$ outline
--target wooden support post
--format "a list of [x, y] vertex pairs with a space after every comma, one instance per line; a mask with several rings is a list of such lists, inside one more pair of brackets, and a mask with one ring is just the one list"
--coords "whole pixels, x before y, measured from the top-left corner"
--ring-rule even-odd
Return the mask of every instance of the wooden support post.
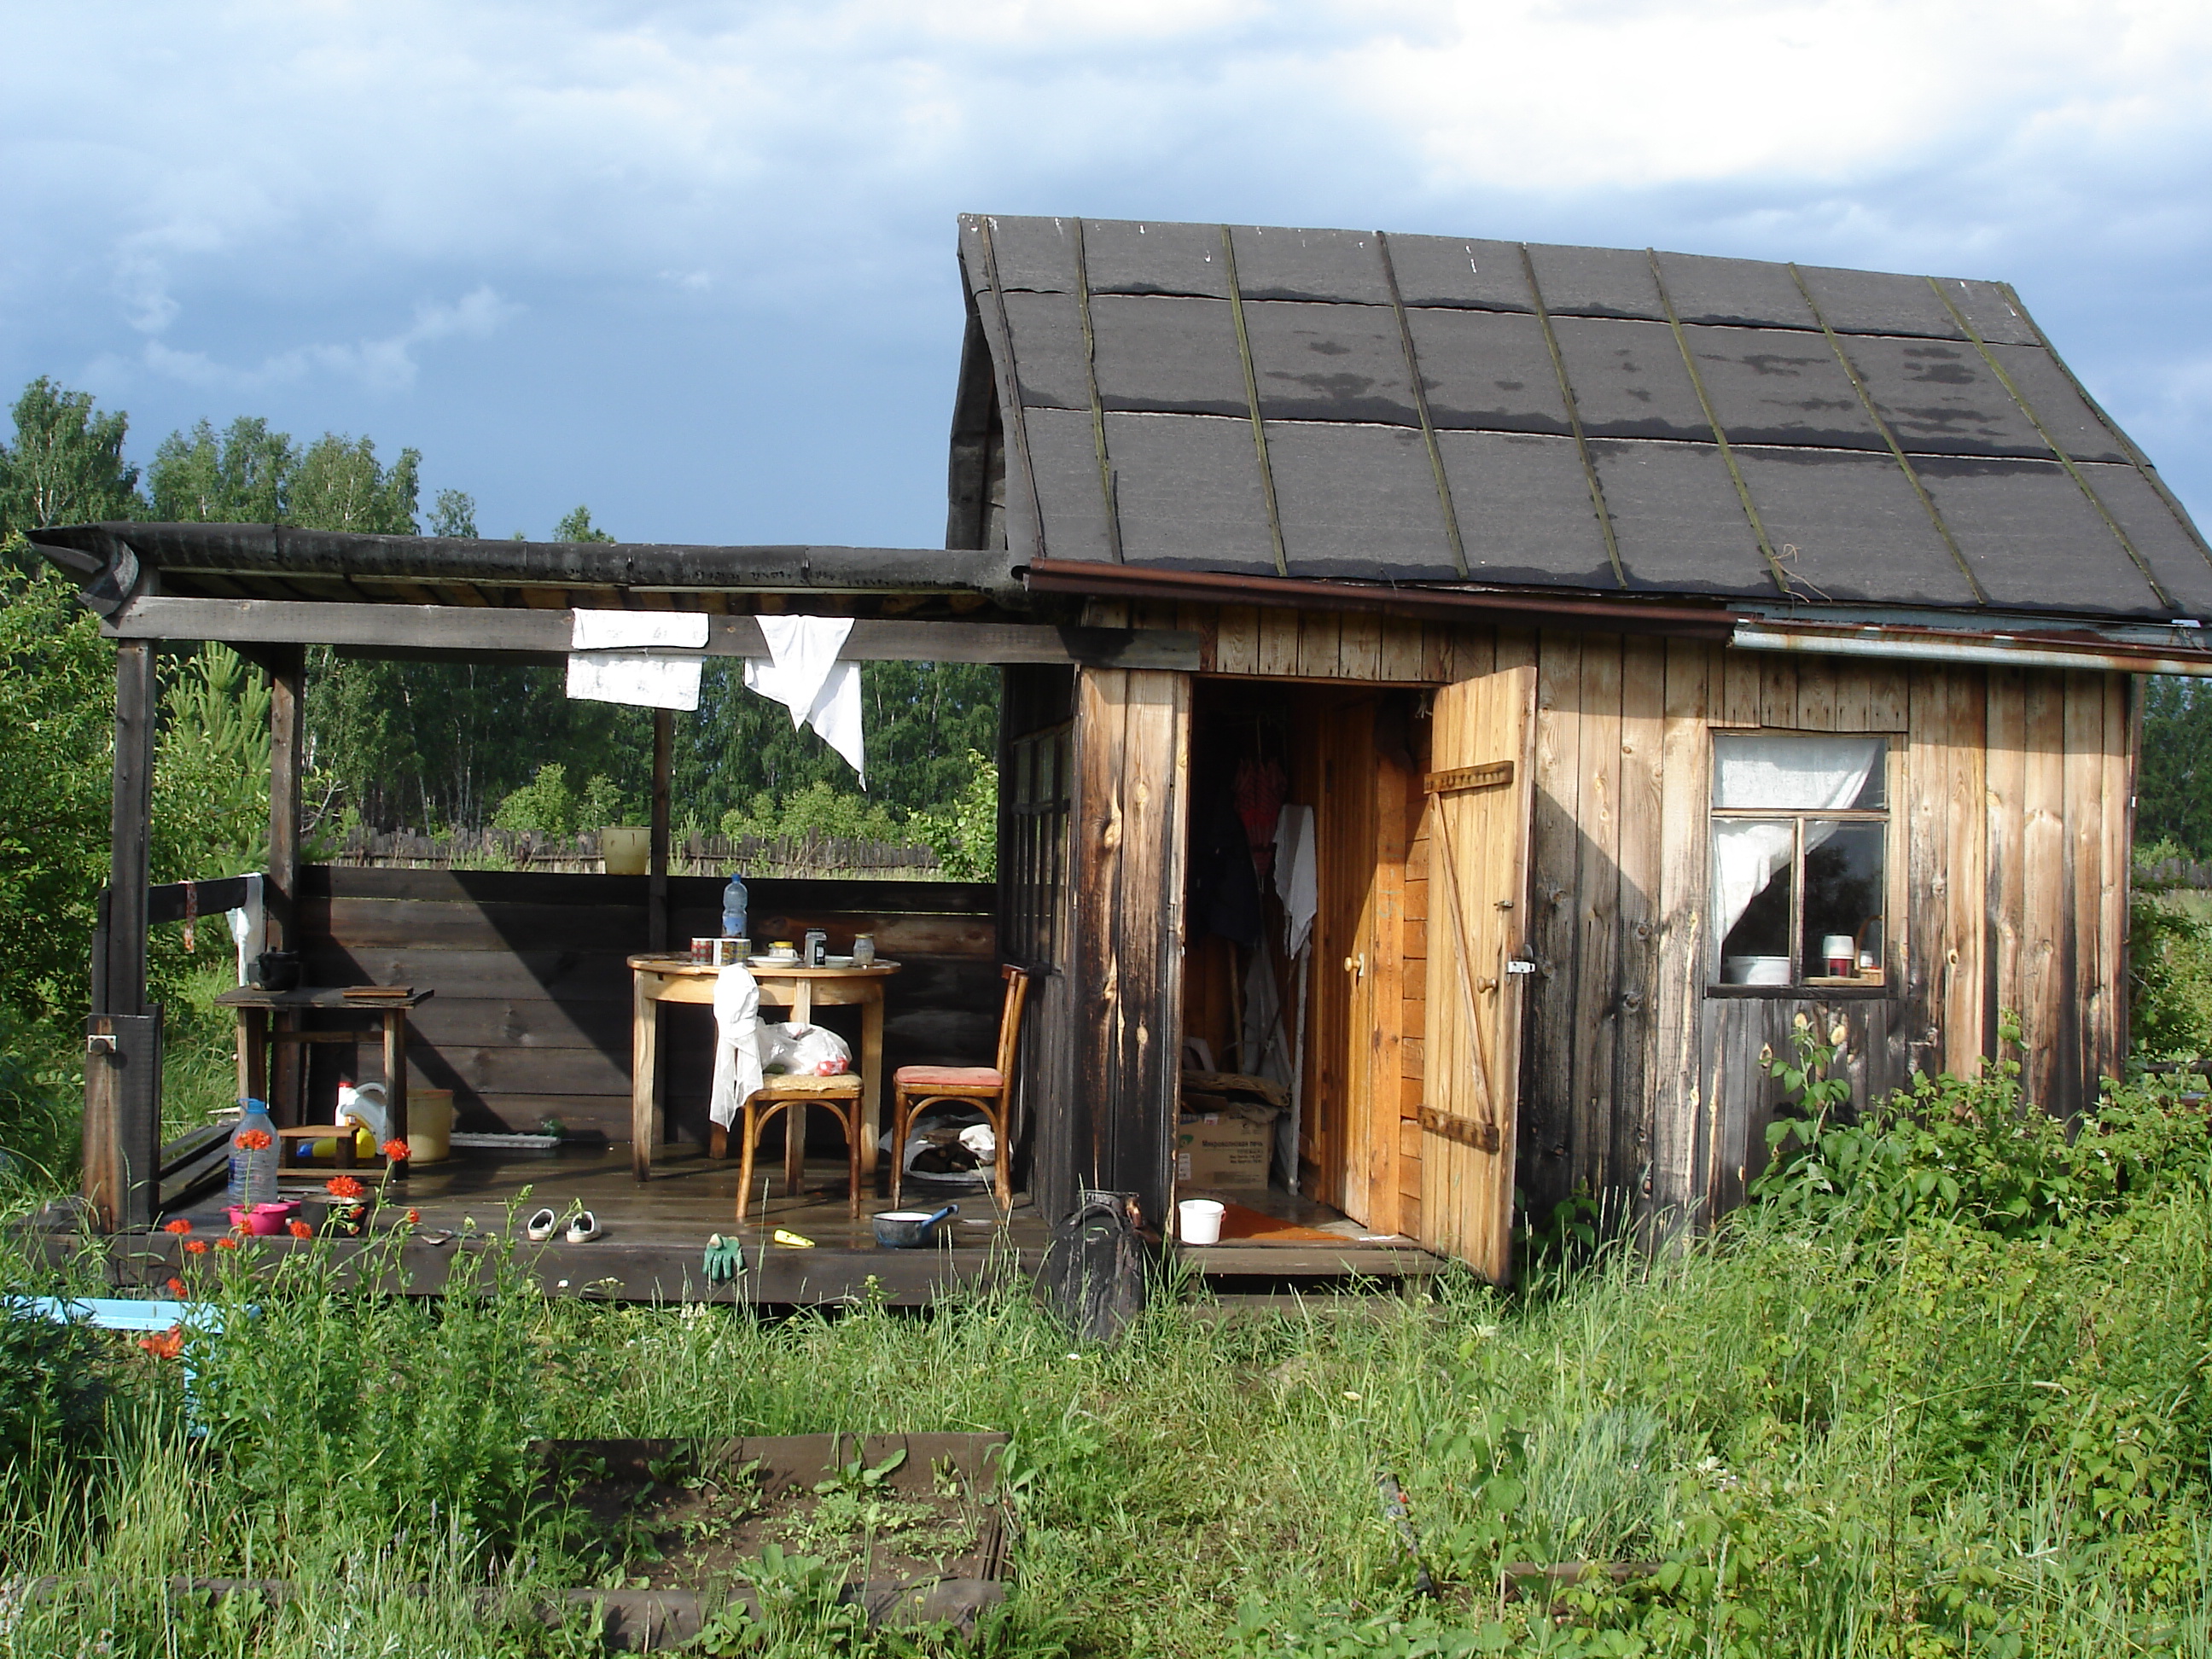
[[111, 866], [95, 1006], [100, 1010], [88, 1026], [83, 1128], [83, 1192], [104, 1230], [148, 1225], [157, 1194], [160, 1110], [160, 1016], [146, 1008], [149, 817], [155, 713], [155, 641], [132, 640], [118, 646], [112, 775]]
[[[303, 738], [304, 648], [296, 645], [277, 648], [271, 654], [269, 866], [264, 888], [264, 949], [282, 951], [298, 948], [295, 902], [300, 867]], [[301, 1045], [279, 1042], [271, 1058], [266, 1100], [279, 1127], [295, 1127], [303, 1121], [307, 1049]], [[279, 1013], [273, 1023], [279, 1030], [298, 1030], [301, 1018], [289, 1011]]]
[[671, 785], [672, 764], [672, 710], [660, 708], [653, 710], [653, 738], [650, 808], [647, 949], [659, 953], [668, 949], [668, 889], [671, 829]]

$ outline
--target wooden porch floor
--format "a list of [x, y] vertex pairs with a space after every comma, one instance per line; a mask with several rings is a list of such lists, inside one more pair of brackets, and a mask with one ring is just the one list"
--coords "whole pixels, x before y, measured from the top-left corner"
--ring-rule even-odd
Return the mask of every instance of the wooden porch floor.
[[[734, 1222], [738, 1166], [679, 1146], [661, 1150], [648, 1182], [635, 1181], [625, 1143], [531, 1154], [462, 1152], [440, 1164], [419, 1166], [392, 1188], [378, 1224], [387, 1227], [411, 1206], [421, 1222], [400, 1249], [400, 1266], [414, 1293], [438, 1292], [470, 1236], [518, 1237], [528, 1215], [544, 1206], [563, 1218], [581, 1207], [595, 1213], [603, 1234], [587, 1243], [523, 1243], [524, 1258], [547, 1292], [647, 1301], [738, 1300], [772, 1305], [831, 1304], [868, 1294], [869, 1280], [892, 1305], [924, 1305], [951, 1292], [1037, 1273], [1047, 1243], [1047, 1224], [1024, 1193], [1002, 1217], [987, 1189], [949, 1194], [963, 1206], [930, 1249], [894, 1251], [876, 1245], [868, 1217], [890, 1206], [882, 1176], [857, 1221], [848, 1217], [842, 1160], [809, 1163], [803, 1195], [786, 1196], [778, 1158], [743, 1228]], [[1242, 1241], [1206, 1248], [1179, 1247], [1181, 1259], [1211, 1281], [1235, 1280], [1237, 1285], [1350, 1279], [1400, 1279], [1437, 1273], [1444, 1264], [1405, 1241], [1366, 1240], [1336, 1212], [1279, 1192], [1234, 1194], [1246, 1205], [1303, 1227], [1343, 1229], [1343, 1243]], [[134, 1240], [117, 1259], [119, 1281], [159, 1284], [184, 1261], [176, 1237], [160, 1232]], [[735, 1288], [707, 1284], [702, 1259], [710, 1234], [740, 1240], [748, 1271]], [[210, 1237], [227, 1227], [219, 1191], [175, 1210]], [[319, 1197], [329, 1170], [285, 1171], [285, 1197]], [[933, 1209], [945, 1199], [909, 1183], [902, 1207]], [[775, 1245], [769, 1235], [781, 1228], [813, 1241], [812, 1249]], [[300, 1247], [289, 1238], [259, 1241], [255, 1249], [276, 1253]], [[443, 1229], [459, 1236], [453, 1244], [426, 1245], [422, 1237]]]

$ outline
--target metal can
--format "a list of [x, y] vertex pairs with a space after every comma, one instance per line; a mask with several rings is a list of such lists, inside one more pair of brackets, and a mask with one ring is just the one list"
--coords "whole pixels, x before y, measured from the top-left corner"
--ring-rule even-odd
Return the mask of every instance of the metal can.
[[805, 933], [801, 959], [804, 965], [817, 968], [825, 965], [827, 954], [827, 936], [825, 931], [816, 929]]

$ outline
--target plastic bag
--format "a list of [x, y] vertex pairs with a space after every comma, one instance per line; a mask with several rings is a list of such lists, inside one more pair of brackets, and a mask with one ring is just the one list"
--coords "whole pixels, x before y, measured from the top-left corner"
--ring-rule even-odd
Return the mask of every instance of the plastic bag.
[[843, 1038], [823, 1028], [805, 1023], [762, 1024], [759, 1028], [759, 1045], [763, 1072], [768, 1073], [823, 1076], [842, 1075], [851, 1070], [851, 1048]]

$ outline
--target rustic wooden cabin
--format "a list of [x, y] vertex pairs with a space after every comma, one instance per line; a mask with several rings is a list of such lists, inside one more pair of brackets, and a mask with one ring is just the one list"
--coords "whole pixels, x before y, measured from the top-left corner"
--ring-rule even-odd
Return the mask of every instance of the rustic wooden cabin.
[[[917, 961], [903, 1060], [962, 1048], [996, 962], [1032, 969], [1015, 1170], [1042, 1218], [1067, 1215], [1093, 1188], [1133, 1194], [1147, 1227], [1167, 1229], [1187, 1145], [1240, 1088], [1224, 1074], [1261, 1078], [1274, 1117], [1227, 1197], [1308, 1240], [1268, 1260], [1338, 1272], [1426, 1251], [1504, 1277], [1516, 1187], [1537, 1212], [1580, 1188], [1623, 1199], [1656, 1225], [1708, 1217], [1741, 1199], [1778, 1101], [1759, 1061], [1802, 1013], [1844, 1028], [1861, 1097], [1996, 1052], [2001, 1015], [2017, 1014], [2028, 1086], [2049, 1110], [2077, 1112], [2122, 1061], [2136, 675], [2211, 672], [2212, 553], [2142, 453], [2084, 392], [2006, 285], [1668, 254], [1339, 231], [975, 216], [959, 226], [969, 316], [951, 434], [947, 550], [543, 546], [125, 524], [40, 532], [122, 642], [114, 888], [97, 1017], [120, 1051], [144, 1042], [144, 763], [154, 641], [224, 638], [262, 656], [278, 684], [271, 931], [345, 975], [434, 985], [408, 1054], [422, 1085], [454, 1087], [466, 1121], [513, 1123], [545, 1107], [627, 1133], [627, 951], [684, 936], [713, 899], [671, 878], [322, 871], [296, 866], [299, 647], [557, 658], [577, 608], [651, 605], [712, 612], [711, 653], [757, 655], [759, 610], [854, 614], [850, 653], [1003, 663], [1000, 872], [996, 889], [765, 895], [777, 913], [904, 934]], [[142, 1100], [94, 1066], [87, 1181], [118, 1224], [150, 1218], [160, 1164]], [[667, 1132], [697, 1135], [699, 1079], [676, 1062]], [[1256, 1271], [1252, 1248], [1190, 1252], [1212, 1271]], [[658, 1200], [687, 1239], [707, 1222], [672, 1196]]]

